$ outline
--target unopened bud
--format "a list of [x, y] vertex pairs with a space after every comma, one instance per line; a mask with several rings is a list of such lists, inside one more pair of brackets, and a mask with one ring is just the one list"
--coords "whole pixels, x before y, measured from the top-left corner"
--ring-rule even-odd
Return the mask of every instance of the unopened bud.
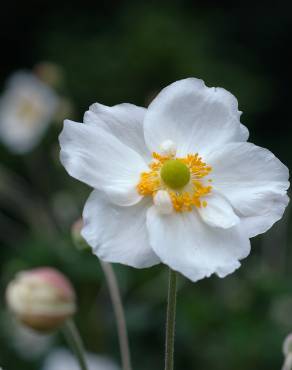
[[54, 88], [56, 88], [60, 86], [63, 82], [63, 72], [61, 67], [54, 63], [50, 62], [42, 62], [37, 64], [34, 68], [35, 73], [38, 77], [40, 79], [45, 83]]
[[89, 250], [90, 248], [84, 238], [82, 237], [81, 232], [81, 231], [83, 227], [83, 221], [82, 219], [78, 219], [72, 226], [71, 230], [71, 234], [73, 242], [77, 249], [82, 250]]
[[6, 300], [9, 308], [15, 315], [17, 319], [27, 326], [38, 331], [51, 331], [57, 329], [65, 320], [73, 315], [76, 311], [75, 294], [73, 287], [67, 278], [55, 269], [48, 267], [43, 267], [18, 273], [15, 278], [9, 284], [6, 291]]

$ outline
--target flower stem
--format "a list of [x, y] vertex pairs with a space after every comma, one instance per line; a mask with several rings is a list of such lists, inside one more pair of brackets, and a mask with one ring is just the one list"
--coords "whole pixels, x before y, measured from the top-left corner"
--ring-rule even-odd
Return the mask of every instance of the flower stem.
[[128, 337], [125, 316], [123, 307], [120, 293], [117, 281], [114, 271], [111, 264], [100, 261], [108, 286], [109, 291], [115, 315], [119, 341], [121, 357], [122, 361], [122, 366], [123, 370], [131, 370], [131, 361], [130, 354]]
[[169, 274], [168, 295], [167, 312], [166, 327], [166, 331], [165, 354], [165, 370], [173, 370], [174, 366], [174, 358], [173, 360], [174, 352], [174, 347], [175, 327], [176, 305], [177, 278], [177, 273], [169, 268]]
[[79, 364], [80, 368], [80, 370], [88, 370], [86, 363], [85, 356], [85, 354], [83, 344], [80, 335], [76, 326], [73, 320], [72, 319], [68, 319], [65, 323], [63, 328], [64, 334], [65, 337], [67, 341], [73, 352], [74, 352]]

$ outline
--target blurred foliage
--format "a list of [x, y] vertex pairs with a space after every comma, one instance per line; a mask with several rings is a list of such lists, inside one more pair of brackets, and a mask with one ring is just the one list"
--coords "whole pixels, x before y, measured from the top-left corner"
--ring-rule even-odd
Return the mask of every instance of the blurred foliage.
[[[251, 131], [251, 140], [271, 150], [288, 166], [292, 164], [289, 110], [288, 61], [286, 57], [291, 12], [280, 2], [272, 7], [254, 3], [252, 7], [220, 2], [220, 6], [210, 1], [93, 1], [73, 2], [52, 0], [41, 4], [27, 1], [18, 5], [7, 3], [7, 12], [2, 12], [1, 20], [4, 54], [1, 60], [0, 86], [4, 87], [5, 80], [15, 69], [32, 68], [38, 61], [47, 60], [58, 64], [64, 73], [64, 83], [59, 88], [62, 93], [72, 99], [75, 113], [69, 118], [81, 120], [83, 112], [95, 101], [110, 105], [126, 101], [146, 106], [162, 87], [175, 80], [189, 76], [201, 77], [210, 86], [222, 86], [236, 95], [243, 113], [242, 120]], [[1, 146], [0, 181], [0, 267], [0, 364], [6, 369], [40, 369], [43, 355], [30, 360], [19, 353], [13, 343], [14, 334], [5, 329], [8, 321], [4, 303], [5, 286], [17, 271], [37, 266], [48, 265], [57, 267], [71, 279], [78, 293], [79, 309], [76, 319], [87, 349], [93, 352], [106, 354], [119, 360], [118, 345], [110, 302], [98, 260], [87, 251], [80, 252], [74, 247], [70, 238], [70, 225], [81, 215], [82, 207], [90, 189], [69, 177], [59, 163], [57, 137], [63, 124], [56, 121], [35, 151], [22, 157], [13, 155]], [[266, 370], [279, 368], [282, 361], [281, 344], [286, 334], [292, 330], [292, 283], [289, 209], [285, 218], [264, 236], [253, 239], [252, 256], [247, 259], [240, 270], [224, 280], [214, 277], [195, 284], [180, 278], [176, 343], [176, 369], [183, 369]], [[165, 303], [167, 282], [165, 266], [138, 271], [118, 264], [115, 268], [123, 292], [135, 369], [163, 369]], [[53, 338], [53, 346], [63, 343], [62, 334]], [[18, 190], [10, 194], [11, 178]]]

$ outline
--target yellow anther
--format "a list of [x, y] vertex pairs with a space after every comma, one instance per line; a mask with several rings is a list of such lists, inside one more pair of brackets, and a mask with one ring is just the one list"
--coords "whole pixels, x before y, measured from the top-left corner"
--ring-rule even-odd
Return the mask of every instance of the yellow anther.
[[212, 192], [212, 186], [208, 184], [213, 180], [204, 178], [212, 171], [211, 166], [208, 166], [197, 153], [188, 155], [184, 158], [174, 158], [170, 155], [162, 155], [158, 153], [152, 154], [154, 160], [149, 165], [149, 172], [145, 172], [141, 174], [140, 181], [137, 187], [137, 192], [143, 196], [155, 196], [159, 190], [167, 191], [171, 200], [173, 208], [176, 212], [180, 212], [191, 211], [193, 207], [199, 208], [207, 206], [207, 200], [201, 200], [201, 197], [206, 197]]

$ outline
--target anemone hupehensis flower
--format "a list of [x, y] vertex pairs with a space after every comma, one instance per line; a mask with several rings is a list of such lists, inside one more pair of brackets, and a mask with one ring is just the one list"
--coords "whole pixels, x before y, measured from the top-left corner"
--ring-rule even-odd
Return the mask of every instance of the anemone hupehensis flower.
[[147, 109], [130, 104], [121, 104], [109, 107], [96, 103], [85, 114], [83, 124], [66, 120], [60, 138], [62, 163], [70, 175], [94, 188], [84, 208], [84, 226], [82, 234], [97, 256], [108, 262], [116, 262], [140, 268], [154, 265], [162, 262], [195, 282], [214, 273], [222, 278], [240, 267], [240, 261], [250, 253], [250, 238], [267, 230], [281, 218], [289, 200], [287, 194], [289, 170], [269, 151], [248, 142], [248, 129], [240, 123], [237, 99], [232, 94], [221, 88], [207, 88], [202, 80], [190, 78], [175, 82], [162, 90]]
[[[78, 370], [79, 368], [78, 364], [75, 359], [73, 355], [68, 350], [61, 348], [57, 348], [49, 354], [45, 360], [42, 370]], [[86, 362], [89, 370], [119, 370], [119, 367], [109, 358], [91, 353], [85, 353]]]
[[56, 113], [59, 102], [58, 96], [50, 86], [42, 81], [32, 73], [24, 71], [18, 71], [13, 74], [8, 81], [5, 90], [0, 98], [0, 141], [12, 152], [16, 154], [24, 154], [32, 150], [40, 141], [49, 125], [52, 121]]

